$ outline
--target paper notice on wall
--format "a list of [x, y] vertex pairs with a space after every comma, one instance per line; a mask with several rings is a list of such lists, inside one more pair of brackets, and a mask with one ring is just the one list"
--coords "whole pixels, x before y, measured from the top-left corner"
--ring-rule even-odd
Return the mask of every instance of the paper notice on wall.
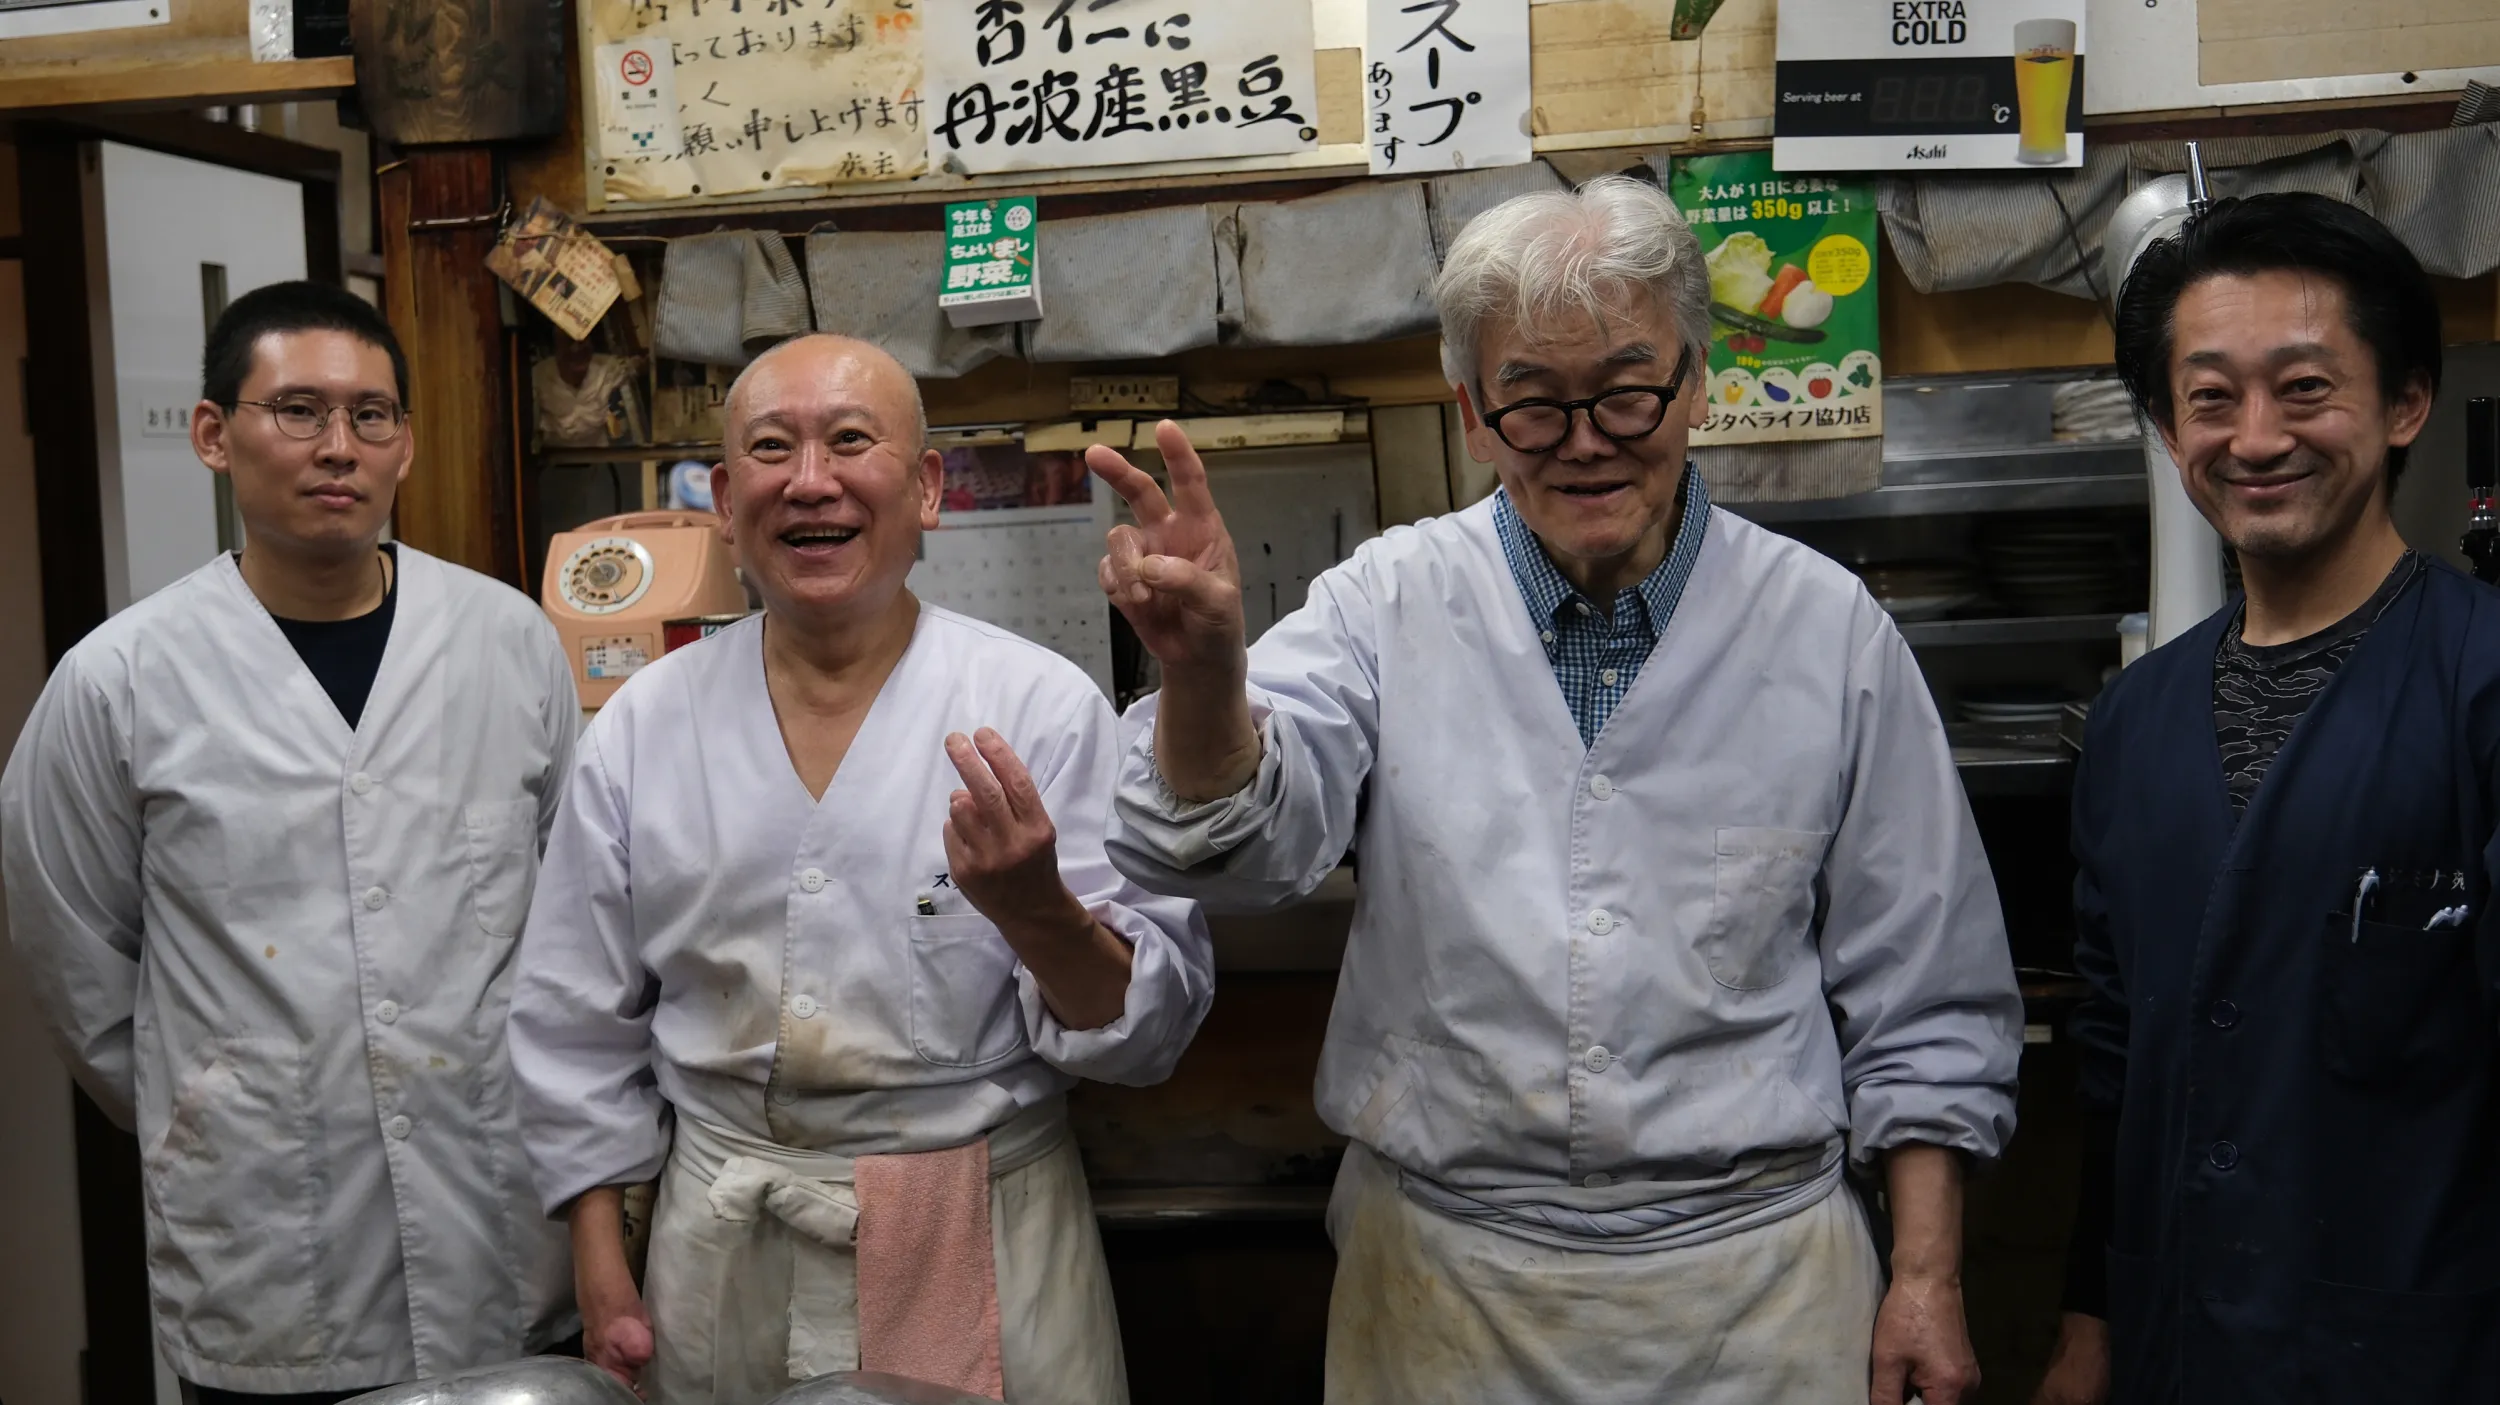
[[1706, 362], [1688, 373], [1703, 378], [1709, 413], [1691, 441], [1698, 445], [1855, 438], [1882, 434], [1882, 382], [1875, 269], [1878, 232], [1873, 186], [1869, 181], [1823, 176], [1784, 176], [1773, 169], [1771, 153], [1758, 150], [1675, 160], [1667, 188], [1703, 248], [1710, 284], [1712, 322]]
[[593, 170], [607, 200], [650, 201], [708, 197], [795, 186], [823, 186], [906, 179], [926, 170], [928, 142], [921, 92], [923, 4], [916, 0], [585, 0], [594, 44], [587, 50], [599, 99], [599, 159]]
[[1520, 164], [1534, 157], [1530, 129], [1530, 53], [1527, 0], [1369, 0], [1364, 51], [1366, 132], [1371, 174], [1382, 175]]
[[518, 221], [506, 227], [486, 261], [487, 267], [573, 340], [584, 340], [621, 294], [613, 252], [562, 211], [537, 198]]
[[968, 173], [1061, 168], [1289, 153], [1317, 147], [1318, 114], [1311, 9], [1308, 3], [1211, 3], [1207, 0], [1028, 0], [1027, 4], [951, 0], [926, 9], [931, 157]]
[[646, 39], [600, 45], [594, 53], [599, 82], [600, 152], [610, 157], [654, 157], [681, 151], [683, 143], [678, 117], [674, 61], [668, 45]]

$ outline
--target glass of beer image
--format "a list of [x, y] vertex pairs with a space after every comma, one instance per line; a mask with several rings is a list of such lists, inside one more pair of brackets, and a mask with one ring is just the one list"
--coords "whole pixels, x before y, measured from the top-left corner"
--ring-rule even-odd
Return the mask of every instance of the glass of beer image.
[[2066, 121], [2072, 84], [2077, 27], [2071, 20], [2031, 19], [2014, 25], [2014, 51], [2020, 132], [2017, 160], [2032, 164], [2059, 164], [2068, 159]]

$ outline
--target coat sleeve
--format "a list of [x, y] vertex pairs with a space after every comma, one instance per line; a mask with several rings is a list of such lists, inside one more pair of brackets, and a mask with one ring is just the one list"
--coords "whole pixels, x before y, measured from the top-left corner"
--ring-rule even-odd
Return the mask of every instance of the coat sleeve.
[[1377, 645], [1364, 575], [1367, 556], [1361, 554], [1315, 579], [1304, 606], [1273, 626], [1250, 651], [1249, 696], [1263, 746], [1258, 771], [1239, 794], [1200, 804], [1185, 804], [1166, 786], [1154, 762], [1153, 743], [1159, 696], [1140, 700], [1122, 721], [1123, 752], [1108, 850], [1114, 863], [1150, 890], [1198, 898], [1219, 911], [1268, 909], [1308, 895], [1341, 862], [1355, 839], [1357, 800], [1376, 753], [1378, 718]]
[[537, 638], [543, 641], [541, 667], [547, 676], [541, 716], [550, 744], [550, 765], [540, 797], [539, 841], [542, 854], [549, 840], [573, 769], [574, 757], [583, 726], [578, 693], [572, 665], [552, 625], [542, 615], [535, 621]]
[[2106, 1253], [2114, 1218], [2117, 1128], [2126, 1075], [2130, 1011], [2111, 935], [2100, 840], [2107, 831], [2103, 779], [2111, 746], [2105, 735], [2115, 704], [2114, 689], [2100, 699], [2077, 770], [2072, 805], [2071, 842], [2077, 868], [2074, 889], [2075, 967], [2088, 983], [2086, 995], [2069, 1017], [2069, 1032], [2080, 1052], [2083, 1132], [2076, 1213], [2070, 1229], [2062, 1307], [2065, 1311], [2107, 1318]]
[[143, 933], [141, 805], [132, 785], [128, 741], [108, 690], [86, 676], [75, 655], [54, 673], [21, 733], [0, 786], [0, 883], [5, 885], [11, 942], [41, 1013], [53, 1029], [77, 1082], [125, 1129], [135, 1125], [134, 1021]]
[[668, 1153], [650, 1029], [659, 986], [641, 959], [631, 914], [628, 808], [606, 769], [596, 730], [583, 735], [548, 844], [519, 954], [509, 1025], [510, 1056], [518, 1090], [522, 1135], [543, 1208], [555, 1216], [589, 1188], [647, 1182], [658, 1175]]
[[1999, 1155], [2013, 1130], [2022, 1009], [1992, 875], [1940, 721], [1918, 666], [1891, 623], [1879, 619], [1849, 671], [1849, 758], [1842, 817], [1826, 857], [1821, 955], [1826, 992], [1835, 1010], [1856, 1160], [1909, 1143], [1933, 1143], [1988, 1160]]
[[1151, 895], [1113, 868], [1105, 848], [1105, 832], [1119, 763], [1118, 720], [1089, 684], [1068, 743], [1034, 779], [1054, 824], [1062, 879], [1095, 918], [1133, 949], [1124, 1012], [1110, 1024], [1090, 1030], [1071, 1030], [1048, 1010], [1034, 975], [1019, 962], [1015, 971], [1028, 1039], [1040, 1058], [1069, 1074], [1113, 1083], [1147, 1085], [1167, 1078], [1211, 1005], [1213, 980], [1211, 939], [1196, 902]]

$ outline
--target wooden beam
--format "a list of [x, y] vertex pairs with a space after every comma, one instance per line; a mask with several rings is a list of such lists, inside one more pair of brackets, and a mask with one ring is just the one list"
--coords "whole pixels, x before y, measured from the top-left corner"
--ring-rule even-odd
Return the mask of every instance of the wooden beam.
[[399, 538], [428, 553], [524, 587], [511, 428], [513, 390], [495, 280], [482, 263], [498, 235], [494, 217], [501, 204], [494, 154], [482, 146], [419, 151], [383, 169], [378, 180], [388, 316], [409, 358], [415, 465], [399, 494], [396, 522]]

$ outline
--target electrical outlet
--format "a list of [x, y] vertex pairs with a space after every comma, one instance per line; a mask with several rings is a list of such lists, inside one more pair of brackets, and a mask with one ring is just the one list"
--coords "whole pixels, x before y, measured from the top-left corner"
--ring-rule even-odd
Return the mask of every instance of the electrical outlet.
[[1176, 410], [1180, 407], [1180, 379], [1176, 376], [1075, 376], [1069, 382], [1070, 413]]

